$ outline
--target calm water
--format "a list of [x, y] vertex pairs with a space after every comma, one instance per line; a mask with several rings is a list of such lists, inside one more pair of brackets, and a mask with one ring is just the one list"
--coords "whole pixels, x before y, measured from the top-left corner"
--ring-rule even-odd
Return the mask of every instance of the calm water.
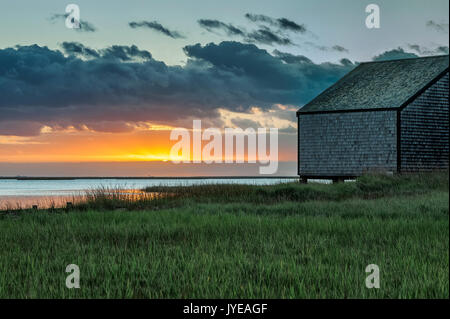
[[263, 185], [275, 184], [293, 181], [293, 179], [273, 178], [260, 178], [250, 179], [86, 179], [64, 180], [28, 180], [0, 179], [0, 209], [10, 208], [19, 206], [23, 208], [38, 204], [39, 208], [53, 205], [58, 206], [63, 206], [68, 201], [73, 201], [74, 198], [79, 197], [86, 191], [102, 188], [109, 188], [129, 190], [137, 190], [142, 189], [148, 186], [157, 186], [161, 185], [174, 186], [186, 186], [200, 184], [240, 184]]

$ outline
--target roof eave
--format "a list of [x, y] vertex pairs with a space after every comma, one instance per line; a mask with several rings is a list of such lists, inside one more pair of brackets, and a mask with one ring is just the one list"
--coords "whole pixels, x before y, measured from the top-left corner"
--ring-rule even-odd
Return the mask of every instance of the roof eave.
[[362, 112], [366, 112], [387, 111], [395, 111], [400, 109], [400, 107], [381, 107], [379, 108], [365, 108], [345, 109], [333, 110], [313, 111], [307, 111], [301, 112], [300, 110], [296, 112], [296, 116], [298, 117], [301, 115], [321, 114], [338, 113], [347, 113]]

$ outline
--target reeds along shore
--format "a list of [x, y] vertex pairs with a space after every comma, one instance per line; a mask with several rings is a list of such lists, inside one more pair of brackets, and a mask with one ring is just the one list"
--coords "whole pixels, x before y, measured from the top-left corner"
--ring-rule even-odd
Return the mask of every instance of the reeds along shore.
[[[303, 184], [294, 182], [263, 186], [235, 184], [207, 184], [188, 186], [167, 186], [163, 185], [148, 187], [142, 190], [125, 190], [118, 187], [112, 188], [104, 187], [86, 191], [78, 196], [74, 196], [63, 205], [49, 202], [46, 206], [48, 210], [55, 211], [59, 209], [70, 210], [77, 210], [98, 209], [102, 210], [119, 209], [129, 210], [150, 209], [178, 206], [191, 202], [220, 203], [233, 203], [237, 202], [267, 204], [272, 205], [287, 201], [299, 202], [312, 201], [339, 201], [353, 198], [372, 199], [387, 196], [421, 194], [431, 190], [448, 190], [448, 170], [428, 173], [399, 175], [389, 176], [372, 174], [362, 176], [354, 182], [331, 184], [321, 184], [317, 183]], [[6, 208], [2, 211], [16, 211], [24, 210], [19, 203]]]

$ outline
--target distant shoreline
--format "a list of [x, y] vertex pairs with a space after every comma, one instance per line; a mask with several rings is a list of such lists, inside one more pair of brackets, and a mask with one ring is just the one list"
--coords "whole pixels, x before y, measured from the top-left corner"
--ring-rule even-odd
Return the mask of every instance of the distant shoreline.
[[161, 179], [172, 179], [176, 180], [197, 179], [298, 179], [298, 176], [201, 176], [179, 177], [172, 177], [166, 176], [158, 177], [154, 176], [146, 177], [134, 177], [130, 176], [126, 177], [26, 177], [28, 176], [4, 177], [0, 176], [0, 181], [1, 179], [10, 180], [85, 180], [108, 179], [117, 179], [121, 180], [128, 179], [139, 179], [143, 180], [148, 179], [148, 180]]

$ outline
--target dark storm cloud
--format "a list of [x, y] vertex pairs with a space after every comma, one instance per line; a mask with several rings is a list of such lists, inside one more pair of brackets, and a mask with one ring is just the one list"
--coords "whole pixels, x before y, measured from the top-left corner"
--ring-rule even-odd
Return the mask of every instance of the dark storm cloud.
[[339, 45], [334, 45], [331, 49], [338, 52], [349, 52], [349, 50]]
[[149, 60], [152, 58], [151, 54], [147, 51], [143, 50], [139, 50], [136, 45], [128, 46], [113, 45], [113, 46], [107, 48], [100, 51], [103, 58], [114, 58], [119, 59], [123, 61], [131, 61], [136, 58], [140, 58]]
[[415, 44], [410, 44], [409, 43], [408, 48], [417, 52], [418, 54], [423, 55], [444, 55], [449, 54], [449, 47], [445, 46], [439, 46], [433, 49], [423, 47], [419, 45]]
[[[206, 61], [216, 69], [231, 72], [237, 76], [245, 78], [246, 86], [245, 92], [261, 100], [270, 101], [270, 105], [275, 103], [299, 105], [305, 103], [317, 93], [318, 87], [324, 88], [335, 81], [350, 69], [343, 66], [331, 63], [315, 64], [296, 63], [288, 65], [279, 58], [270, 54], [265, 50], [260, 49], [253, 45], [236, 42], [223, 42], [218, 45], [210, 44], [203, 46], [199, 44], [185, 47], [185, 52], [189, 58], [201, 61]], [[260, 106], [269, 106], [266, 102]]]
[[281, 18], [275, 19], [265, 15], [259, 14], [254, 14], [248, 13], [244, 16], [248, 19], [253, 22], [259, 22], [269, 24], [273, 26], [276, 26], [281, 29], [295, 32], [304, 33], [307, 31], [305, 25], [301, 24], [301, 25], [296, 23], [296, 22], [289, 20], [285, 18]]
[[147, 60], [152, 58], [151, 54], [147, 51], [143, 50], [139, 50], [137, 46], [134, 45], [130, 46], [126, 46], [114, 45], [101, 50], [97, 50], [87, 47], [82, 44], [78, 42], [63, 42], [61, 46], [64, 52], [70, 55], [79, 56], [77, 57], [93, 58], [118, 59], [122, 61], [132, 61], [138, 59], [147, 59]]
[[276, 20], [278, 21], [280, 27], [283, 29], [285, 29], [297, 32], [304, 33], [307, 31], [305, 26], [303, 25], [304, 24], [300, 25], [292, 21], [285, 18], [281, 18]]
[[184, 36], [182, 35], [177, 31], [170, 30], [159, 23], [160, 22], [154, 21], [141, 21], [139, 22], [129, 22], [129, 26], [134, 29], [137, 28], [146, 28], [154, 30], [165, 35], [174, 39], [184, 38]]
[[245, 36], [245, 31], [237, 27], [230, 24], [227, 24], [217, 20], [205, 19], [201, 19], [199, 20], [198, 21], [199, 25], [205, 29], [211, 32], [214, 30], [220, 30], [224, 31], [227, 35], [232, 36]]
[[290, 64], [295, 63], [306, 63], [311, 64], [313, 63], [310, 59], [305, 56], [301, 55], [294, 55], [289, 53], [281, 52], [278, 50], [274, 50], [273, 53], [273, 55], [279, 58], [286, 63]]
[[[83, 20], [80, 19], [79, 24], [80, 22], [80, 28], [74, 28], [73, 30], [80, 32], [93, 32], [97, 31], [97, 28], [91, 23], [87, 21]], [[68, 16], [70, 14], [54, 14], [48, 19], [53, 22], [54, 22], [57, 20], [65, 20]]]
[[[353, 65], [327, 63], [319, 64], [292, 61], [288, 65], [279, 57], [270, 54], [254, 45], [235, 42], [224, 42], [216, 44], [186, 46], [184, 50], [189, 59], [185, 66], [169, 66], [148, 56], [136, 47], [115, 46], [101, 50], [94, 50], [76, 43], [66, 43], [63, 47], [65, 51], [75, 53], [64, 56], [62, 52], [35, 45], [0, 49], [0, 134], [11, 134], [11, 127], [5, 128], [12, 121], [26, 121], [36, 123], [26, 134], [36, 134], [38, 125], [47, 125], [51, 127], [86, 126], [103, 131], [115, 131], [129, 129], [122, 123], [145, 121], [173, 124], [181, 119], [200, 118], [214, 120], [219, 118], [216, 108], [224, 108], [233, 111], [245, 111], [255, 105], [267, 110], [277, 103], [299, 106], [307, 102], [350, 70]], [[128, 57], [142, 54], [147, 58], [136, 61]], [[90, 59], [80, 59], [78, 55], [84, 56], [88, 55]], [[122, 122], [117, 126], [109, 123]]]
[[100, 57], [100, 55], [96, 50], [89, 48], [78, 42], [64, 42], [61, 45], [65, 53], [69, 54], [81, 56], [88, 58], [96, 58]]
[[[295, 55], [290, 53], [282, 52], [278, 51], [280, 50], [274, 50], [272, 54], [288, 64], [297, 64], [301, 63], [310, 64], [314, 64], [310, 59], [303, 55]], [[340, 60], [340, 64], [344, 65], [342, 66], [353, 67], [357, 65], [358, 64], [355, 64], [347, 58], [344, 58]]]
[[434, 50], [438, 54], [445, 54], [443, 55], [449, 54], [449, 47], [447, 46], [440, 46]]
[[[206, 19], [197, 20], [200, 26], [210, 32], [214, 32], [219, 30], [224, 32], [227, 36], [237, 36], [241, 38], [243, 42], [256, 44], [269, 45], [294, 46], [296, 44], [287, 31], [304, 33], [308, 32], [305, 26], [296, 23], [285, 18], [275, 19], [264, 15], [247, 13], [245, 17], [251, 21], [259, 23], [259, 28], [249, 31], [241, 27], [238, 27], [232, 24], [223, 22], [218, 20]], [[339, 45], [335, 45], [331, 47], [323, 46], [318, 45], [312, 42], [304, 42], [308, 45], [322, 51], [349, 52], [347, 49]], [[261, 25], [262, 23], [266, 25]]]
[[289, 38], [278, 35], [268, 28], [264, 27], [262, 27], [262, 28], [252, 32], [246, 34], [245, 38], [243, 39], [247, 42], [252, 43], [256, 43], [270, 45], [276, 44], [281, 45], [293, 45], [293, 43]]
[[[222, 22], [218, 20], [204, 19], [198, 20], [199, 25], [208, 31], [212, 32], [216, 30], [222, 30], [229, 36], [241, 36], [244, 42], [251, 43], [269, 45], [294, 45], [293, 41], [284, 32], [288, 31], [304, 33], [307, 31], [305, 25], [300, 25], [292, 21], [285, 18], [275, 19], [267, 16], [247, 13], [245, 17], [253, 22], [265, 23], [266, 25], [260, 25], [258, 29], [250, 31], [247, 31], [243, 28], [238, 27], [231, 24]], [[273, 29], [268, 27], [267, 25], [274, 27]]]
[[442, 23], [436, 22], [432, 20], [430, 20], [426, 22], [426, 25], [427, 27], [439, 32], [448, 34], [449, 30], [449, 24], [447, 23]]
[[408, 47], [413, 50], [419, 53], [422, 53], [423, 50], [419, 45], [415, 44], [409, 44]]
[[199, 19], [198, 22], [200, 26], [210, 32], [214, 32], [215, 30], [219, 30], [224, 31], [226, 35], [231, 36], [241, 36], [244, 42], [251, 43], [269, 45], [275, 45], [273, 44], [284, 45], [293, 45], [293, 42], [287, 37], [267, 27], [263, 26], [256, 30], [249, 32], [242, 28], [216, 20], [206, 19]]
[[386, 51], [378, 55], [373, 58], [373, 61], [380, 61], [391, 60], [409, 58], [414, 58], [419, 56], [416, 53], [406, 52], [403, 48], [399, 47], [396, 49]]
[[372, 61], [379, 61], [390, 60], [410, 58], [415, 58], [420, 56], [418, 55], [439, 55], [448, 54], [449, 50], [448, 46], [439, 46], [433, 49], [425, 48], [419, 45], [415, 44], [408, 44], [408, 48], [418, 53], [410, 52], [405, 51], [405, 49], [401, 47], [384, 52], [374, 57]]

